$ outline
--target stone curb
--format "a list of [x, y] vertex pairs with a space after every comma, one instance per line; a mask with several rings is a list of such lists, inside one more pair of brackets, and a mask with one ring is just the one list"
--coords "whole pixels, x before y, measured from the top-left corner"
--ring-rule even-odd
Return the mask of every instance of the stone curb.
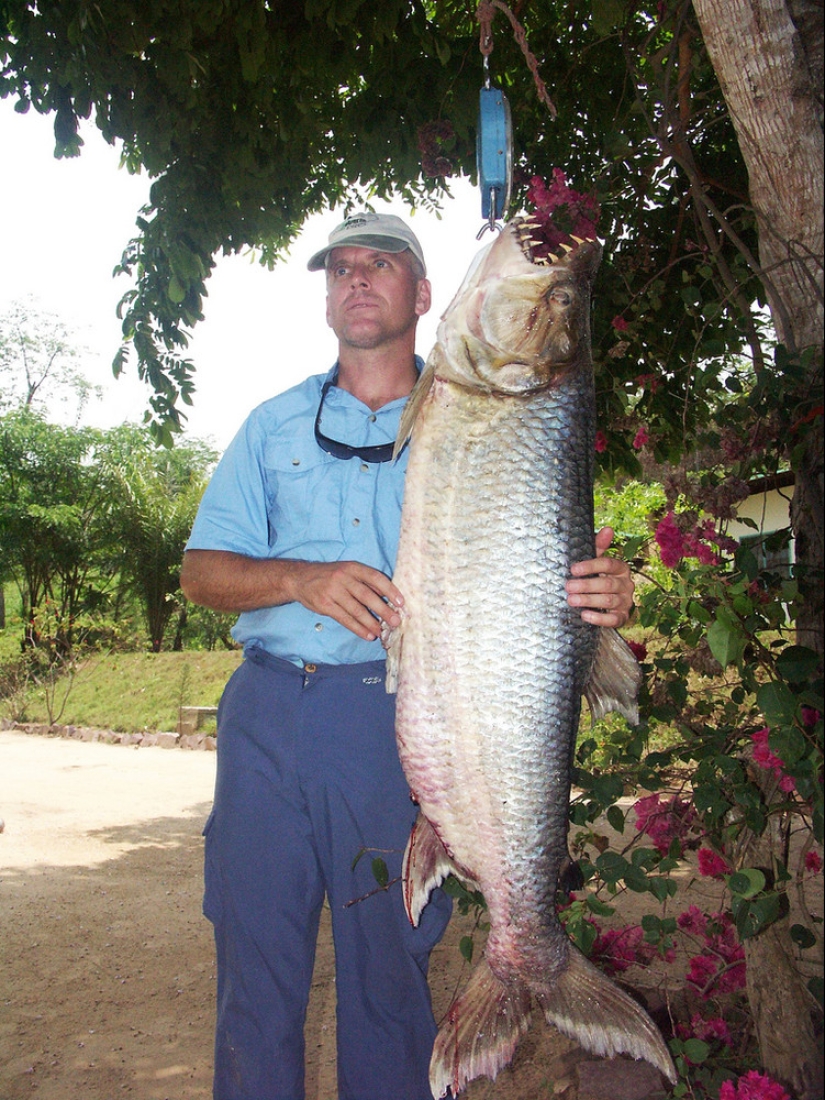
[[99, 742], [137, 747], [159, 747], [167, 749], [178, 748], [189, 750], [214, 751], [216, 747], [216, 737], [201, 733], [180, 734], [173, 731], [124, 732], [71, 725], [14, 722], [7, 719], [0, 719], [0, 729], [17, 731], [33, 735], [56, 737], [92, 742]]

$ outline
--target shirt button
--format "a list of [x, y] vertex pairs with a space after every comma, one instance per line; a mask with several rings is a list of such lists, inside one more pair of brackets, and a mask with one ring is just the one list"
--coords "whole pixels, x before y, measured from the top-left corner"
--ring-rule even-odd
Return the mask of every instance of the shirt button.
[[352, 525], [356, 527], [360, 525], [360, 519], [355, 517], [352, 521]]
[[368, 463], [364, 462], [360, 464], [360, 470], [363, 472], [368, 472], [370, 467]]
[[321, 623], [316, 623], [315, 625], [315, 629], [318, 633], [319, 632], [323, 630], [323, 624]]
[[376, 413], [375, 415], [374, 413], [369, 415], [369, 421], [374, 423], [377, 419]]
[[292, 465], [298, 467], [301, 463], [300, 459], [294, 458], [292, 461]]

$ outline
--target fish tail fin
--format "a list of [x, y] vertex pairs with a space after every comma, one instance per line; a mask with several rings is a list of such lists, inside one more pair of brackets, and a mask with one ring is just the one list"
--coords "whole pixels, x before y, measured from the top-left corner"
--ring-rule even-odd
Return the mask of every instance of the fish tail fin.
[[653, 1064], [672, 1082], [676, 1082], [676, 1072], [666, 1045], [657, 1027], [638, 1003], [576, 950], [570, 950], [568, 966], [555, 981], [552, 990], [535, 992], [548, 1021], [587, 1050], [603, 1056], [625, 1053]]
[[600, 628], [591, 672], [584, 690], [593, 721], [600, 719], [611, 711], [618, 711], [634, 726], [639, 720], [637, 696], [641, 681], [641, 670], [633, 652], [614, 628]]
[[437, 888], [451, 873], [460, 874], [430, 822], [420, 811], [411, 829], [404, 856], [402, 866], [402, 878], [405, 909], [412, 924], [417, 927], [421, 913], [426, 904], [433, 889]]
[[531, 993], [523, 986], [503, 983], [494, 975], [486, 960], [482, 959], [471, 975], [466, 989], [452, 1004], [436, 1038], [430, 1065], [430, 1084], [433, 1095], [438, 1098], [445, 1097], [449, 1088], [455, 1097], [468, 1082], [484, 1074], [492, 1079], [512, 1058], [518, 1041], [530, 1025]]

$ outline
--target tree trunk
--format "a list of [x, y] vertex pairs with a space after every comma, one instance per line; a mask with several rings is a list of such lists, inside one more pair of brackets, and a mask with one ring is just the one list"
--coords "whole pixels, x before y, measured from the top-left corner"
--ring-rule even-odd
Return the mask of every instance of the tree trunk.
[[823, 72], [822, 4], [816, 0], [692, 0], [704, 41], [729, 109], [749, 175], [750, 198], [757, 217], [762, 281], [778, 338], [793, 357], [807, 352], [807, 400], [819, 409], [819, 414], [801, 425], [789, 442], [792, 448], [802, 447], [791, 514], [806, 606], [798, 624], [800, 641], [823, 654], [823, 451], [822, 422], [823, 270], [823, 124], [821, 95]]
[[[761, 277], [777, 336], [792, 357], [803, 356], [807, 374], [800, 398], [800, 419], [818, 403], [820, 411], [799, 425], [788, 444], [801, 455], [796, 464], [796, 482], [791, 511], [804, 608], [797, 625], [799, 641], [823, 654], [823, 446], [822, 439], [823, 211], [822, 43], [821, 4], [811, 0], [692, 0], [703, 37], [732, 118], [749, 175], [750, 198], [757, 216]], [[765, 1071], [788, 1088], [796, 1100], [813, 1100], [822, 1096], [822, 1057], [812, 1022], [809, 996], [795, 967], [787, 920], [779, 921], [746, 943], [748, 994]], [[770, 863], [770, 837], [754, 838], [766, 861]]]

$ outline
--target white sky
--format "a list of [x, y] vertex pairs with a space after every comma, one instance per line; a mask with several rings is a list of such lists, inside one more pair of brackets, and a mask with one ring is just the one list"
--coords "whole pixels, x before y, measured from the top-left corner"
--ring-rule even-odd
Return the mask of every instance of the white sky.
[[[111, 278], [126, 243], [136, 234], [135, 217], [148, 196], [148, 176], [131, 176], [119, 166], [119, 151], [107, 145], [93, 125], [82, 131], [86, 143], [78, 159], [54, 159], [53, 116], [15, 114], [12, 99], [0, 100], [0, 146], [4, 154], [0, 178], [0, 314], [15, 301], [32, 297], [38, 307], [58, 315], [77, 335], [77, 345], [90, 350], [80, 363], [87, 380], [105, 387], [104, 401], [88, 406], [83, 422], [108, 427], [125, 420], [141, 421], [148, 391], [138, 380], [134, 366], [116, 382], [109, 366], [121, 342], [116, 305], [131, 283], [125, 277]], [[333, 213], [311, 219], [286, 261], [270, 273], [247, 256], [222, 257], [208, 282], [204, 321], [195, 328], [188, 354], [197, 367], [194, 407], [188, 410], [187, 434], [210, 440], [223, 450], [248, 412], [259, 402], [312, 374], [326, 370], [335, 359], [335, 338], [324, 322], [324, 276], [306, 271], [306, 263], [341, 218]], [[453, 186], [455, 198], [445, 204], [441, 220], [421, 210], [412, 215], [402, 206], [374, 205], [406, 216], [422, 243], [434, 292], [433, 308], [419, 325], [418, 352], [425, 357], [434, 341], [437, 321], [459, 287], [473, 256], [488, 240], [475, 238], [483, 223], [479, 192], [464, 181]]]

